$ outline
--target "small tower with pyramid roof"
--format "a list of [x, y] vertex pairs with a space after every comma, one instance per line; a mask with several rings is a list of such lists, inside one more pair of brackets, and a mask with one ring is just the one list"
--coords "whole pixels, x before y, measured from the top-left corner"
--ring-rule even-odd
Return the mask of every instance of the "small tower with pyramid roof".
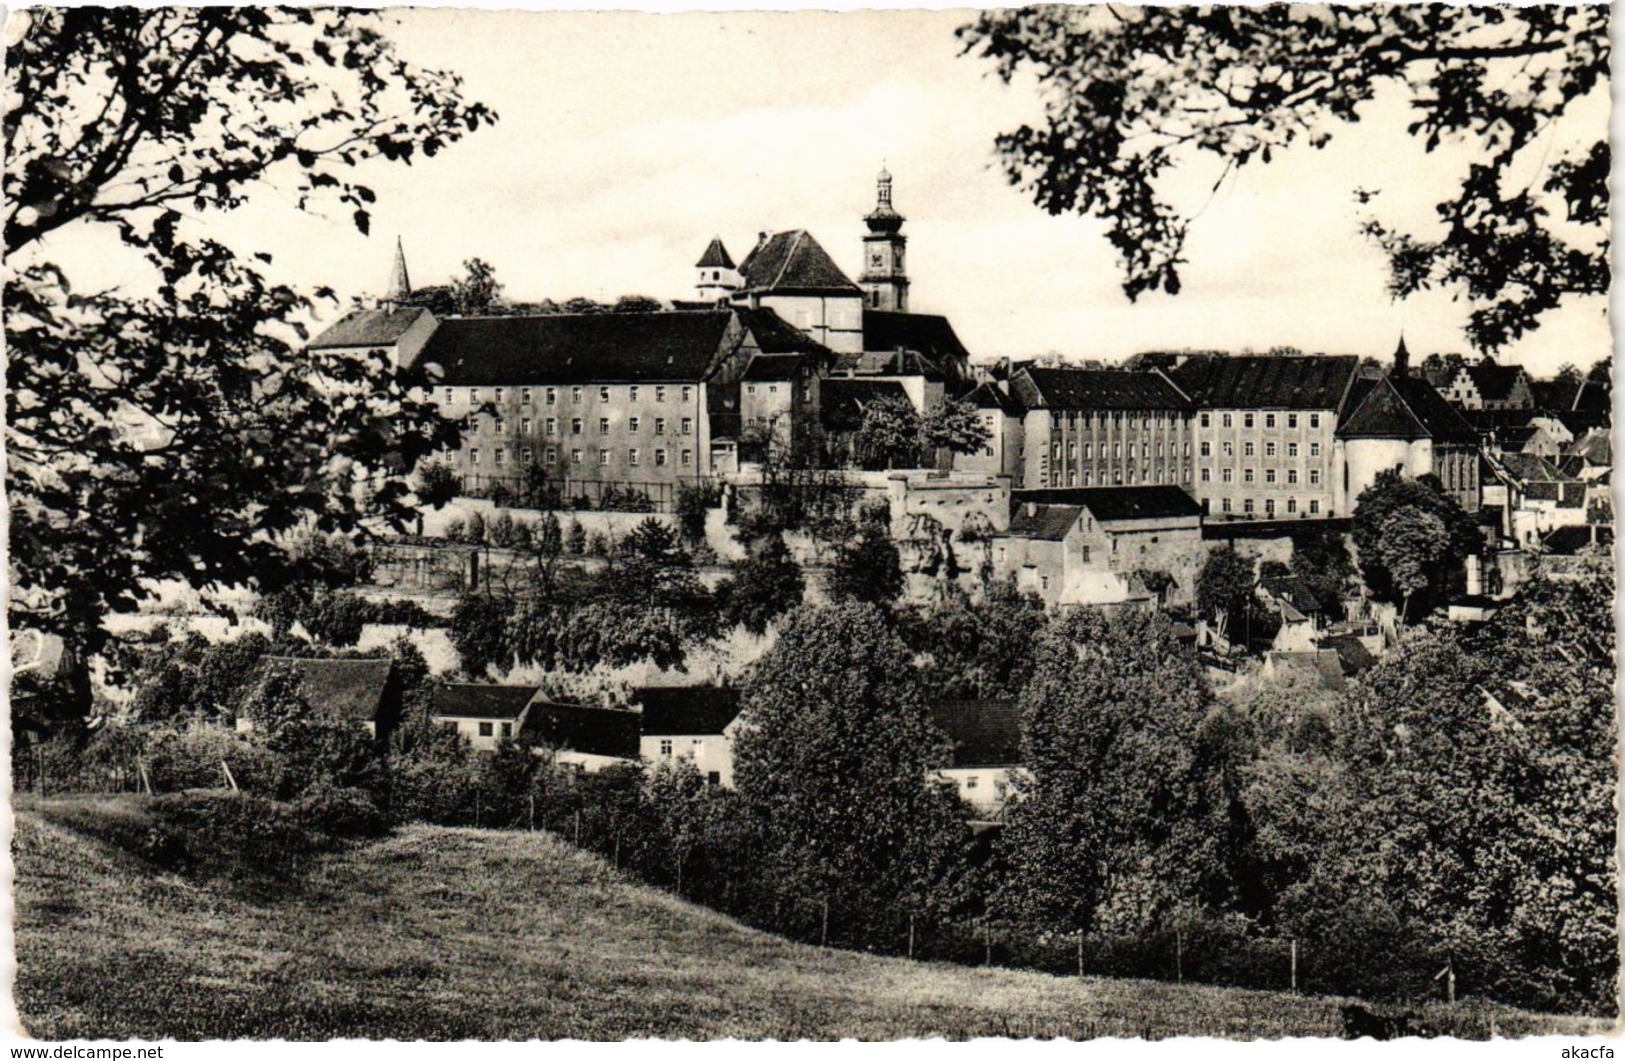
[[900, 231], [905, 219], [892, 205], [892, 178], [884, 166], [877, 178], [877, 202], [875, 207], [864, 219], [869, 231], [864, 237], [864, 269], [858, 280], [864, 292], [865, 305], [873, 309], [907, 312], [909, 280], [906, 276], [904, 258], [907, 239]]
[[713, 302], [727, 300], [740, 286], [740, 275], [735, 264], [719, 237], [714, 237], [695, 266], [698, 271], [697, 289], [700, 300]]
[[1409, 376], [1409, 353], [1402, 332], [1397, 347], [1393, 357], [1392, 374], [1402, 378]]
[[412, 292], [401, 238], [397, 236], [397, 244], [389, 281], [385, 294], [380, 300], [381, 305], [392, 307], [400, 304], [410, 299]]

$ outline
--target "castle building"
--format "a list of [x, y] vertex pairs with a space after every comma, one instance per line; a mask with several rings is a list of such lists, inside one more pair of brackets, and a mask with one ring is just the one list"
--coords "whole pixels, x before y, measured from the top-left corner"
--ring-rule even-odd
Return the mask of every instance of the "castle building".
[[1192, 491], [1195, 406], [1187, 395], [1160, 371], [1144, 373], [1074, 368], [1033, 367], [1024, 368], [1011, 379], [1009, 393], [1024, 411], [1023, 432], [1024, 457], [1020, 484], [1026, 488], [1085, 487], [1166, 484]]
[[1191, 358], [1172, 371], [1171, 377], [1195, 404], [1196, 481], [1193, 492], [1210, 518], [1224, 520], [1320, 519], [1348, 513], [1337, 497], [1334, 469], [1337, 419], [1359, 368], [1354, 356], [1225, 356]]

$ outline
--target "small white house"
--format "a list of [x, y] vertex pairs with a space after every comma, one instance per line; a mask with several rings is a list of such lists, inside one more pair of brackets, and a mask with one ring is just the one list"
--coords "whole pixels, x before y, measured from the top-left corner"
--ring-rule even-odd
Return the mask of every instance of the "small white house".
[[733, 783], [732, 745], [739, 714], [739, 697], [736, 689], [711, 685], [675, 687], [650, 687], [637, 690], [632, 698], [633, 706], [640, 708], [642, 724], [639, 750], [641, 758], [652, 765], [686, 759], [691, 762], [710, 784], [731, 787]]
[[527, 709], [538, 691], [537, 686], [511, 686], [465, 683], [442, 683], [434, 689], [430, 706], [430, 718], [433, 723], [453, 728], [468, 740], [475, 750], [492, 751], [503, 740], [512, 740], [518, 735]]
[[954, 785], [958, 794], [980, 818], [997, 821], [1011, 795], [1013, 778], [1021, 769], [1021, 721], [1019, 704], [1006, 700], [957, 700], [938, 703], [931, 708], [932, 721], [948, 738], [952, 746], [951, 766], [941, 771], [940, 777]]

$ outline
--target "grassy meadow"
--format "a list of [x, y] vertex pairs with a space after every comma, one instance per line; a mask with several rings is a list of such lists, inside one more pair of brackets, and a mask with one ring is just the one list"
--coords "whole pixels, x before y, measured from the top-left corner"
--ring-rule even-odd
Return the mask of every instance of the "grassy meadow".
[[[1155, 982], [1069, 979], [1016, 971], [918, 963], [790, 943], [636, 883], [550, 835], [420, 827], [318, 858], [295, 880], [274, 888], [246, 887], [230, 873], [163, 871], [138, 854], [144, 802], [135, 797], [28, 800], [16, 807], [17, 1005], [27, 1032], [38, 1038], [220, 1038], [581, 1039], [664, 1038], [1143, 1037], [1194, 1035], [1254, 1038], [1338, 1035], [1340, 1000]], [[1428, 1010], [1429, 1021], [1460, 1036], [1596, 1032], [1601, 1023], [1469, 1004]]]

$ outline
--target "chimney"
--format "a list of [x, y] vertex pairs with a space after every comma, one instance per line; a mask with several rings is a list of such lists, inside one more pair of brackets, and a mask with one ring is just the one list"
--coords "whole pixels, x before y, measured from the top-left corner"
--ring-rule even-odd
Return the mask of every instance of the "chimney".
[[1409, 354], [1402, 334], [1398, 346], [1394, 354], [1392, 374], [1401, 377], [1407, 377], [1409, 373]]

